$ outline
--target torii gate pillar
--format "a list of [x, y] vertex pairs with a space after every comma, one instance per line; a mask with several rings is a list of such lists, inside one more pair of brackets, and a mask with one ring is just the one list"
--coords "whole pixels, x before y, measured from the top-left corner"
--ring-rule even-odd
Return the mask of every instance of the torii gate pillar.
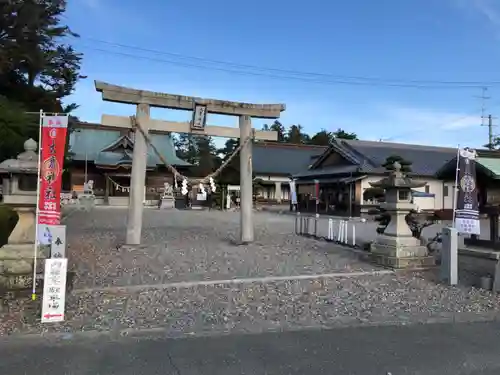
[[[140, 244], [142, 228], [143, 204], [145, 190], [148, 149], [147, 141], [141, 131], [135, 131], [134, 136], [134, 144], [132, 166], [130, 182], [129, 204], [127, 221], [126, 244], [131, 245], [136, 245]], [[147, 122], [150, 117], [150, 106], [147, 104], [138, 104], [136, 113], [137, 121], [140, 121], [143, 130], [147, 135], [148, 131]]]
[[[248, 142], [240, 149], [240, 222], [241, 242], [244, 243], [252, 242], [254, 239], [253, 212], [253, 191], [252, 168], [252, 142]], [[244, 115], [239, 117], [240, 140], [240, 144], [245, 142], [245, 139], [252, 135], [251, 117]]]
[[[252, 154], [252, 142], [244, 142], [250, 137], [256, 140], [277, 141], [277, 132], [271, 131], [257, 131], [252, 129], [251, 118], [277, 119], [285, 108], [285, 104], [254, 104], [192, 97], [154, 92], [129, 88], [96, 81], [96, 90], [102, 93], [103, 100], [107, 101], [137, 105], [137, 120], [145, 133], [184, 133], [231, 138], [240, 138], [240, 143], [244, 143], [240, 153], [240, 186], [241, 192], [240, 205], [241, 209], [240, 214], [241, 242], [248, 243], [254, 241], [254, 230], [252, 218], [253, 207]], [[127, 245], [139, 245], [141, 240], [143, 203], [145, 184], [148, 145], [146, 140], [140, 131], [136, 130], [131, 177], [130, 200], [128, 215], [126, 241]], [[156, 107], [172, 109], [194, 111], [199, 108], [203, 107], [203, 121], [195, 120], [196, 113], [192, 122], [177, 122], [163, 121], [150, 119], [150, 107]], [[239, 116], [239, 128], [205, 125], [206, 113], [235, 116]], [[129, 117], [119, 116], [103, 115], [100, 128], [133, 128]]]

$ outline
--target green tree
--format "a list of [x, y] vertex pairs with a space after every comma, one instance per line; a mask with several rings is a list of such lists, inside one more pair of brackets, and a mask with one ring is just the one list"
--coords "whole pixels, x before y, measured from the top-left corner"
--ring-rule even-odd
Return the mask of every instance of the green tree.
[[9, 101], [6, 97], [0, 96], [0, 160], [4, 160], [10, 158], [15, 158], [19, 153], [23, 151], [23, 144], [28, 138], [38, 139], [38, 131], [39, 121], [37, 116], [31, 115], [26, 113], [25, 107], [17, 103]]
[[324, 129], [323, 129], [312, 136], [309, 143], [312, 144], [317, 145], [328, 146], [331, 142], [333, 136], [332, 133]]
[[23, 103], [28, 111], [37, 111], [41, 109], [47, 112], [69, 112], [77, 107], [73, 104], [63, 107], [61, 100], [72, 93], [80, 76], [81, 55], [74, 50], [72, 46], [66, 43], [68, 36], [77, 37], [68, 26], [61, 24], [61, 18], [66, 12], [67, 0], [11, 0], [0, 2], [0, 7], [2, 18], [0, 25], [0, 94], [5, 96], [10, 100]]
[[179, 158], [192, 164], [197, 164], [198, 158], [198, 150], [196, 140], [193, 134], [182, 133], [174, 137], [174, 146], [176, 150], [176, 153]]
[[303, 131], [303, 127], [300, 125], [291, 125], [288, 130], [285, 139], [287, 143], [300, 144], [310, 143], [310, 139], [309, 135], [304, 132]]
[[[0, 2], [1, 19], [0, 26], [0, 102], [0, 135], [0, 158], [13, 157], [24, 150], [22, 146], [26, 139], [32, 138], [38, 141], [38, 119], [37, 112], [41, 109], [46, 112], [69, 113], [76, 108], [76, 103], [63, 106], [62, 100], [73, 92], [76, 83], [80, 77], [81, 54], [76, 53], [70, 44], [66, 44], [68, 36], [77, 36], [66, 26], [61, 24], [60, 20], [66, 9], [66, 0], [11, 0]], [[25, 112], [35, 112], [30, 115]]]
[[394, 163], [397, 162], [401, 165], [401, 171], [407, 173], [411, 172], [412, 170], [411, 166], [412, 162], [405, 159], [398, 155], [392, 155], [388, 157], [382, 165], [386, 170], [390, 171], [394, 170]]
[[216, 170], [217, 164], [217, 151], [212, 138], [209, 136], [195, 136], [195, 142], [197, 150], [197, 159], [198, 159], [196, 171], [197, 176], [203, 177], [211, 173]]
[[274, 122], [268, 129], [272, 131], [276, 131], [278, 135], [277, 140], [279, 142], [285, 142], [285, 127], [277, 120], [274, 121]]
[[500, 149], [500, 137], [494, 137], [491, 144], [489, 143], [488, 143], [482, 146], [486, 148], [487, 148], [491, 150], [496, 150]]
[[340, 128], [339, 128], [334, 132], [333, 131], [332, 136], [335, 138], [351, 140], [357, 140], [358, 138], [356, 134], [357, 133], [349, 133]]
[[[236, 155], [228, 165], [224, 169], [221, 173], [218, 178], [219, 183], [224, 184], [230, 184], [239, 185], [239, 173], [240, 169], [239, 166], [240, 160], [239, 155]], [[221, 162], [225, 162], [235, 151], [239, 144], [239, 139], [227, 139], [223, 148], [219, 149], [217, 152], [221, 157]]]

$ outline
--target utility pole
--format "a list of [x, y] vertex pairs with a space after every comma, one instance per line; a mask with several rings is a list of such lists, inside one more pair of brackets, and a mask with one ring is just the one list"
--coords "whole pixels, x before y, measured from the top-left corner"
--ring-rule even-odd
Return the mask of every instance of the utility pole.
[[485, 126], [484, 122], [485, 116], [486, 104], [486, 100], [490, 99], [490, 97], [486, 95], [488, 88], [486, 87], [482, 87], [482, 92], [481, 96], [474, 96], [477, 98], [481, 99], [481, 126]]
[[494, 140], [493, 127], [495, 127], [495, 125], [493, 125], [493, 121], [494, 117], [491, 114], [486, 117], [485, 118], [483, 115], [482, 120], [484, 120], [486, 118], [488, 119], [488, 123], [486, 124], [482, 124], [482, 126], [487, 126], [488, 128], [488, 143], [486, 146], [488, 149], [493, 150], [494, 148], [494, 143], [493, 145]]
[[[494, 142], [493, 127], [494, 127], [493, 123], [493, 119], [492, 115], [485, 116], [486, 106], [486, 101], [492, 97], [487, 96], [488, 87], [482, 87], [482, 92], [481, 96], [474, 96], [477, 98], [481, 99], [481, 127], [488, 126], [488, 142], [485, 146], [490, 150], [494, 149], [493, 140]], [[486, 125], [485, 123], [485, 119], [489, 119]]]

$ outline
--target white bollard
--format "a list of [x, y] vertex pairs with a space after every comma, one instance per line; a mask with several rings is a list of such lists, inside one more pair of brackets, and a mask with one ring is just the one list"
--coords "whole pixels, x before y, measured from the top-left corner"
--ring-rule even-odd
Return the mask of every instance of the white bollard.
[[349, 223], [346, 219], [344, 222], [344, 230], [343, 243], [348, 244], [348, 223]]
[[356, 227], [355, 223], [353, 223], [352, 230], [352, 244], [354, 248], [356, 245]]
[[342, 220], [340, 220], [339, 223], [339, 225], [337, 237], [337, 242], [341, 242], [341, 238], [343, 233], [342, 230], [343, 226], [342, 228]]
[[327, 238], [328, 240], [332, 240], [334, 239], [333, 226], [333, 221], [330, 217], [330, 219], [328, 219], [328, 233]]

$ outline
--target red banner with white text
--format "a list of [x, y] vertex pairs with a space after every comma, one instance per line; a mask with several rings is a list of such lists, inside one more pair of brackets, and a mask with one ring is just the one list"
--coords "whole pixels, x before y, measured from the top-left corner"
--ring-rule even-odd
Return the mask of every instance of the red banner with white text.
[[68, 116], [48, 116], [42, 115], [41, 143], [40, 178], [40, 186], [38, 208], [38, 224], [56, 225], [60, 224], [61, 212], [60, 198], [62, 186], [62, 177], [66, 140], [68, 121]]

